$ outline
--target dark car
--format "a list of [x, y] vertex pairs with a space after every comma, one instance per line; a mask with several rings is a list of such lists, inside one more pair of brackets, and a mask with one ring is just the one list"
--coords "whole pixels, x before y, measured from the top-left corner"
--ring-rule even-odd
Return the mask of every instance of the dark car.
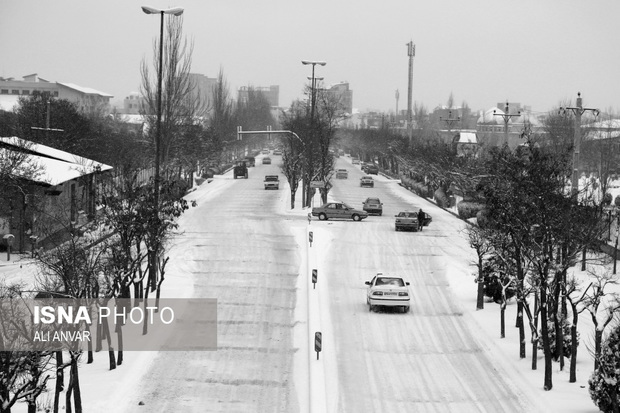
[[361, 210], [357, 210], [342, 202], [329, 202], [319, 207], [312, 208], [312, 216], [317, 216], [320, 220], [335, 219], [351, 219], [355, 221], [359, 221], [368, 217], [368, 212]]
[[378, 175], [379, 171], [379, 169], [377, 165], [373, 164], [366, 164], [365, 172], [368, 174], [373, 174]]
[[369, 197], [363, 203], [363, 210], [369, 213], [378, 214], [380, 217], [382, 214], [382, 204], [379, 198], [373, 197]]
[[248, 177], [248, 169], [246, 163], [247, 162], [241, 161], [243, 162], [239, 162], [235, 167], [234, 165], [233, 176], [235, 180], [236, 178], [241, 177], [247, 179]]
[[271, 164], [271, 158], [269, 157], [263, 157], [262, 162], [262, 164]]

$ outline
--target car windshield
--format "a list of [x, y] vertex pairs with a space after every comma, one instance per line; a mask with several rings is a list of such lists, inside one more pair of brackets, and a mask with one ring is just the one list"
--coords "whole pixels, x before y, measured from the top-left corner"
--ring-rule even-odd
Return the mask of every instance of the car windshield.
[[265, 179], [267, 181], [277, 181], [278, 179], [278, 177], [276, 176], [266, 176]]
[[369, 203], [380, 203], [380, 200], [377, 198], [368, 198], [366, 202]]
[[352, 207], [345, 203], [342, 203], [342, 208], [350, 209], [354, 209]]
[[379, 277], [376, 282], [375, 285], [377, 286], [384, 285], [401, 287], [406, 286], [401, 278], [397, 278]]

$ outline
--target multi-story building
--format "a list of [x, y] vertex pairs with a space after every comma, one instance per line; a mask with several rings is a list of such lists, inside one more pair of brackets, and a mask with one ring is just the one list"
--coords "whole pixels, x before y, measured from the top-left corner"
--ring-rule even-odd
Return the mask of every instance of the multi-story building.
[[349, 82], [341, 82], [331, 86], [325, 90], [329, 96], [333, 97], [334, 101], [338, 103], [344, 112], [348, 114], [353, 114], [352, 96], [353, 92], [349, 87]]
[[24, 76], [22, 80], [16, 80], [13, 78], [0, 78], [0, 108], [7, 110], [13, 109], [18, 100], [19, 96], [26, 96], [30, 95], [35, 91], [44, 92], [48, 92], [51, 96], [75, 102], [80, 110], [88, 113], [98, 111], [109, 112], [111, 95], [94, 89], [80, 86], [70, 83], [53, 82], [40, 78], [36, 73], [30, 75]]

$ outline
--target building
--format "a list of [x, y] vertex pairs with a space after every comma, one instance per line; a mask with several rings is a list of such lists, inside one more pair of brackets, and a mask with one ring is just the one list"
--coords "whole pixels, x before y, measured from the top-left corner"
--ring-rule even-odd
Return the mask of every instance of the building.
[[110, 100], [113, 96], [109, 94], [90, 88], [79, 86], [72, 83], [67, 83], [53, 82], [40, 78], [36, 73], [30, 75], [24, 76], [22, 80], [16, 80], [13, 78], [0, 78], [0, 109], [7, 110], [12, 110], [17, 103], [20, 96], [27, 96], [36, 91], [41, 92], [47, 92], [54, 97], [71, 101], [77, 104], [79, 110], [86, 113], [100, 112], [109, 113], [110, 107]]
[[16, 137], [0, 137], [0, 159], [9, 159], [22, 158], [17, 167], [8, 172], [16, 181], [20, 182], [19, 188], [5, 184], [0, 194], [0, 238], [7, 234], [12, 234], [14, 238], [13, 248], [23, 251], [35, 246], [33, 240], [42, 245], [50, 246], [60, 240], [66, 232], [86, 224], [96, 211], [96, 195], [101, 173], [111, 170], [110, 166], [44, 145], [32, 143]]
[[349, 82], [340, 82], [340, 83], [332, 85], [324, 91], [333, 99], [333, 101], [338, 103], [343, 111], [348, 114], [351, 115], [353, 112], [352, 96], [353, 92], [349, 87]]
[[247, 102], [249, 97], [249, 91], [251, 90], [261, 93], [266, 99], [269, 103], [271, 107], [279, 107], [279, 86], [274, 85], [267, 87], [251, 87], [243, 86], [239, 88], [238, 93], [237, 102], [242, 103]]

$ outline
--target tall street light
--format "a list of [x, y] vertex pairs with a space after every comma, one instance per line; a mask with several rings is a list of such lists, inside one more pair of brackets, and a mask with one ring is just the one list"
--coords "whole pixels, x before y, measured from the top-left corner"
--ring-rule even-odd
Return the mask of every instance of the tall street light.
[[[311, 118], [310, 120], [312, 129], [314, 126], [314, 122], [315, 100], [315, 67], [317, 64], [321, 66], [325, 66], [327, 62], [323, 61], [316, 61], [302, 60], [302, 65], [312, 65], [311, 101]], [[307, 198], [305, 180], [303, 180], [302, 185], [303, 190], [302, 193], [302, 205], [306, 207], [306, 203], [309, 203], [309, 200], [305, 199]]]
[[[141, 6], [143, 12], [147, 14], [158, 14], [161, 16], [160, 25], [159, 59], [157, 97], [157, 122], [156, 126], [155, 153], [154, 190], [154, 214], [158, 214], [159, 206], [160, 184], [160, 161], [162, 105], [162, 83], [163, 61], [163, 44], [164, 22], [164, 15], [167, 14], [178, 16], [183, 15], [184, 9], [179, 7], [167, 9], [159, 9], [148, 6]], [[150, 266], [150, 275], [149, 273], [151, 291], [156, 290], [156, 277], [157, 251], [153, 251]]]
[[314, 118], [315, 100], [315, 67], [317, 64], [321, 66], [325, 66], [327, 62], [323, 61], [312, 61], [302, 60], [302, 64], [305, 65], [312, 65], [312, 75], [311, 80], [312, 78], [311, 95], [311, 120], [312, 122]]

